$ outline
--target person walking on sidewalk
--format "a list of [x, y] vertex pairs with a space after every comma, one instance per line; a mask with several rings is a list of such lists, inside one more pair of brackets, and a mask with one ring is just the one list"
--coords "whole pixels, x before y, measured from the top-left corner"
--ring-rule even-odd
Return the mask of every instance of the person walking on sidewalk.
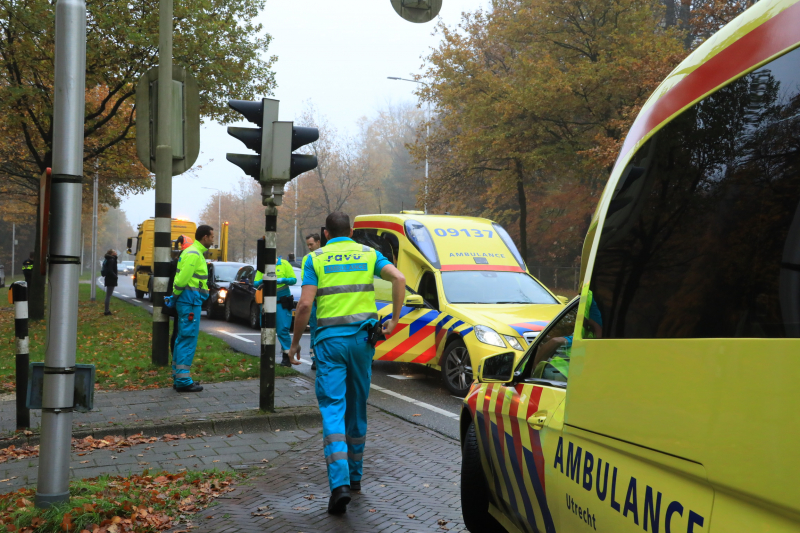
[[[316, 364], [314, 348], [317, 325], [316, 308], [316, 303], [315, 301], [312, 307], [309, 321], [310, 337], [310, 345], [311, 369], [316, 371]], [[307, 235], [305, 239], [309, 252], [313, 252], [317, 250], [321, 247], [321, 239], [319, 233], [314, 233]], [[301, 264], [301, 283], [303, 279], [303, 271], [302, 266], [310, 255], [310, 253], [303, 257]]]
[[173, 370], [174, 388], [179, 392], [200, 392], [204, 388], [191, 379], [190, 372], [196, 349], [198, 339], [202, 304], [209, 297], [208, 284], [208, 269], [204, 254], [214, 242], [214, 231], [211, 226], [201, 225], [196, 230], [194, 243], [182, 251], [179, 259], [173, 286], [173, 296], [165, 298], [165, 305], [170, 306], [175, 305], [178, 313], [178, 331], [173, 354]]
[[26, 282], [30, 287], [32, 272], [33, 270], [35, 253], [34, 252], [30, 252], [29, 258], [22, 262], [22, 271]]
[[[353, 242], [349, 216], [341, 212], [334, 212], [327, 216], [325, 234], [328, 244], [309, 255], [303, 263], [303, 282], [301, 298], [296, 312], [293, 342], [290, 349], [293, 364], [300, 364], [300, 342], [310, 316], [313, 302], [317, 303], [316, 359], [317, 367], [315, 390], [323, 421], [323, 446], [331, 492], [327, 512], [334, 514], [344, 513], [351, 498], [350, 490], [360, 491], [367, 429], [367, 405], [376, 333], [390, 334], [397, 324], [405, 294], [405, 277], [380, 252]], [[381, 329], [375, 301], [373, 280], [376, 275], [392, 283], [392, 313]]]
[[118, 284], [117, 254], [115, 250], [109, 249], [105, 254], [103, 263], [101, 269], [101, 274], [104, 278], [105, 294], [105, 310], [104, 315], [108, 316], [112, 314], [110, 310], [110, 304], [111, 296], [115, 288]]
[[[291, 334], [290, 330], [294, 300], [289, 289], [289, 285], [295, 285], [297, 281], [294, 271], [290, 263], [278, 256], [276, 267], [277, 284], [276, 291], [276, 333], [282, 349], [282, 355], [281, 366], [290, 367], [289, 350], [291, 343]], [[263, 273], [259, 271], [255, 274], [253, 286], [257, 289], [263, 285]], [[261, 304], [258, 308], [260, 322], [261, 312]]]

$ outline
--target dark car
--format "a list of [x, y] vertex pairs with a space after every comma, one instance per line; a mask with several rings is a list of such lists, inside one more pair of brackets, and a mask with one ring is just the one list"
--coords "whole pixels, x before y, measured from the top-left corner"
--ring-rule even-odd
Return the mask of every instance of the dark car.
[[244, 267], [249, 266], [244, 263], [234, 262], [210, 262], [208, 265], [208, 279], [209, 295], [207, 307], [208, 316], [213, 319], [220, 318], [223, 316], [230, 283], [234, 281], [238, 272]]
[[[244, 265], [236, 274], [235, 278], [229, 285], [224, 305], [224, 316], [227, 321], [232, 321], [237, 318], [246, 319], [252, 329], [260, 329], [260, 324], [258, 313], [258, 305], [255, 301], [255, 294], [256, 290], [253, 286], [253, 279], [256, 272], [254, 266]], [[300, 284], [300, 268], [293, 268], [298, 281], [296, 285], [289, 287], [294, 300], [295, 309], [299, 300], [301, 291]]]

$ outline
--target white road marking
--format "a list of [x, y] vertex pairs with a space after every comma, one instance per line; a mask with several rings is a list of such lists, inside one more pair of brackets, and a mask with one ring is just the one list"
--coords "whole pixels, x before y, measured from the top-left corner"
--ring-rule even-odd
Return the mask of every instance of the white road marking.
[[[238, 333], [238, 335], [245, 336], [259, 336], [262, 334], [260, 333]], [[303, 334], [303, 336], [310, 336], [310, 334]], [[221, 329], [220, 331], [222, 331]]]
[[125, 295], [115, 291], [116, 292], [112, 293], [118, 297], [125, 298], [129, 298], [129, 296]]
[[301, 358], [300, 360], [301, 362], [306, 364], [310, 366], [312, 364], [311, 361], [309, 361], [305, 359]]
[[413, 374], [411, 375], [387, 375], [387, 378], [388, 377], [399, 380], [415, 380], [424, 379], [427, 377], [423, 374]]
[[219, 329], [217, 331], [242, 341], [249, 343], [254, 343], [254, 341], [245, 338], [239, 335], [232, 333]]
[[371, 383], [371, 388], [375, 390], [408, 402], [432, 411], [452, 419], [458, 420], [460, 417], [458, 415], [424, 402], [419, 401], [415, 399], [375, 385]]
[[141, 300], [136, 299], [132, 299], [133, 302], [141, 303]]

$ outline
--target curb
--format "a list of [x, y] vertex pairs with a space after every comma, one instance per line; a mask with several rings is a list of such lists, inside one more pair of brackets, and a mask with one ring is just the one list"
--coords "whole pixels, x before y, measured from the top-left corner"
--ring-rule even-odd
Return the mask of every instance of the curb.
[[[218, 435], [242, 432], [249, 433], [322, 427], [321, 413], [317, 407], [292, 407], [281, 409], [273, 413], [267, 413], [256, 410], [214, 414], [196, 418], [123, 426], [122, 425], [97, 428], [86, 428], [73, 429], [72, 438], [83, 438], [87, 437], [100, 438], [109, 435], [122, 434], [125, 438], [139, 433], [178, 434], [184, 433], [194, 435], [199, 434]], [[39, 445], [41, 435], [37, 432], [27, 436], [17, 436], [0, 439], [0, 447]]]

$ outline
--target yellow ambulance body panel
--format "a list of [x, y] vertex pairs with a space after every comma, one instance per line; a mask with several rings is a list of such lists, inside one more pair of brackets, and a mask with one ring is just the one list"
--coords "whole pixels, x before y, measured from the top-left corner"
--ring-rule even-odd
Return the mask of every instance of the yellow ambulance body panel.
[[593, 218], [582, 252], [581, 301], [593, 303], [602, 334], [591, 336], [590, 308], [574, 300], [538, 337], [522, 360], [502, 352], [484, 359], [476, 372], [479, 378], [466, 397], [461, 420], [465, 476], [474, 476], [474, 463], [486, 483], [461, 494], [465, 523], [475, 531], [494, 523], [512, 532], [557, 532], [784, 533], [800, 531], [800, 461], [798, 457], [800, 386], [800, 213], [800, 4], [795, 0], [762, 0], [722, 29], [678, 66], [648, 100], [631, 128]]
[[[563, 307], [562, 302], [530, 275], [512, 240], [501, 226], [483, 218], [410, 214], [359, 215], [354, 222], [354, 240], [380, 250], [406, 277], [408, 293], [422, 295], [425, 303], [422, 307], [403, 306], [400, 323], [390, 337], [376, 345], [375, 360], [419, 363], [442, 371], [445, 384], [455, 394], [465, 395], [473, 379], [472, 370], [482, 358], [504, 348], [511, 348], [520, 358], [531, 341]], [[390, 284], [376, 277], [376, 298], [381, 318], [385, 321], [392, 312]]]

